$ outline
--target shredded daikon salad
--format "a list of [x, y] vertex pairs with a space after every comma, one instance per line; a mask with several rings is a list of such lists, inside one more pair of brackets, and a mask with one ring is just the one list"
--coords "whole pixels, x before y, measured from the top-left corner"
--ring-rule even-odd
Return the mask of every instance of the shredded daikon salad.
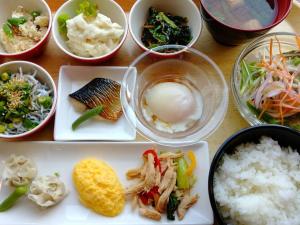
[[39, 125], [47, 116], [51, 110], [53, 97], [53, 92], [46, 84], [42, 84], [36, 77], [37, 73], [36, 69], [31, 73], [23, 73], [21, 66], [18, 72], [7, 71], [0, 73], [0, 133], [7, 135], [15, 135], [23, 133], [32, 129]]
[[[240, 65], [240, 93], [246, 101], [249, 108], [261, 121], [268, 123], [285, 125], [300, 130], [300, 37], [296, 37], [299, 50], [295, 50], [283, 53], [280, 41], [276, 38], [270, 40], [269, 48], [266, 54], [262, 54], [257, 61], [251, 62], [249, 63], [243, 60]], [[279, 49], [279, 54], [273, 54], [275, 46]]]

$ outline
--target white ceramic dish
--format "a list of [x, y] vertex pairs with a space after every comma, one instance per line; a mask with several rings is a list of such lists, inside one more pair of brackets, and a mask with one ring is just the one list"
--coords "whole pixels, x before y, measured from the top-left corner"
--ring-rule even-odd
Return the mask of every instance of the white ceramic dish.
[[[81, 143], [37, 142], [32, 142], [4, 143], [0, 143], [1, 155], [1, 160], [13, 153], [18, 154], [22, 154], [33, 159], [36, 163], [38, 167], [40, 175], [52, 174], [58, 172], [61, 178], [66, 184], [70, 191], [69, 195], [58, 205], [49, 209], [41, 210], [31, 203], [28, 199], [24, 198], [16, 205], [8, 211], [0, 214], [0, 225], [55, 225], [59, 224], [68, 225], [101, 225], [140, 225], [163, 224], [207, 225], [213, 223], [213, 214], [209, 203], [208, 190], [209, 155], [208, 150], [208, 146], [206, 142], [201, 142], [187, 148], [180, 148], [183, 150], [193, 149], [197, 157], [199, 163], [196, 169], [197, 181], [193, 190], [201, 196], [196, 205], [189, 209], [185, 217], [182, 221], [167, 221], [166, 216], [159, 222], [140, 217], [137, 211], [132, 211], [129, 201], [124, 210], [119, 216], [112, 218], [104, 217], [93, 212], [82, 206], [78, 200], [78, 196], [73, 186], [71, 175], [73, 167], [78, 161], [86, 157], [95, 157], [104, 160], [114, 168], [124, 186], [129, 186], [125, 174], [128, 169], [137, 167], [141, 162], [140, 158], [144, 150], [155, 147], [159, 150], [170, 150], [175, 151], [179, 149], [156, 146], [150, 143]], [[8, 187], [4, 186], [0, 194], [0, 199], [3, 199], [9, 192]]]
[[[198, 8], [195, 3], [191, 0], [137, 0], [131, 9], [129, 16], [129, 29], [132, 36], [134, 40], [144, 51], [148, 51], [149, 49], [145, 47], [141, 39], [144, 25], [147, 19], [149, 13], [148, 12], [150, 7], [154, 7], [164, 12], [173, 13], [171, 14], [189, 18], [188, 19], [188, 26], [190, 27], [193, 37], [189, 44], [186, 46], [190, 47], [194, 45], [198, 39], [201, 33], [202, 29], [202, 20], [200, 12]], [[166, 56], [175, 55], [180, 52], [170, 53], [165, 53], [153, 52], [153, 54], [161, 56]]]
[[54, 139], [63, 141], [82, 140], [104, 140], [125, 141], [134, 140], [136, 136], [136, 132], [126, 119], [124, 115], [121, 116], [118, 121], [112, 122], [104, 120], [92, 119], [83, 124], [74, 132], [71, 128], [72, 124], [82, 113], [76, 111], [70, 100], [69, 95], [82, 87], [93, 79], [99, 77], [109, 78], [118, 82], [121, 84], [124, 75], [128, 67], [113, 67], [69, 66], [62, 66], [59, 73], [58, 100], [54, 132]]

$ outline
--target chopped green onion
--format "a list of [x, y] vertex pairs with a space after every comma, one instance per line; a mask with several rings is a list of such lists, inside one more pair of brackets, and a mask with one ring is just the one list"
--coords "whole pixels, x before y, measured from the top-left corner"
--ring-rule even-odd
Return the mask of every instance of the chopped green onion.
[[36, 20], [34, 19], [42, 14], [38, 11], [33, 11], [32, 10], [31, 15], [33, 18], [33, 20]]
[[37, 100], [39, 104], [39, 105], [43, 106], [45, 108], [50, 108], [52, 105], [52, 98], [49, 96], [40, 96], [40, 98], [39, 96]]
[[3, 81], [8, 81], [10, 78], [10, 74], [8, 72], [4, 72], [0, 75], [0, 79]]

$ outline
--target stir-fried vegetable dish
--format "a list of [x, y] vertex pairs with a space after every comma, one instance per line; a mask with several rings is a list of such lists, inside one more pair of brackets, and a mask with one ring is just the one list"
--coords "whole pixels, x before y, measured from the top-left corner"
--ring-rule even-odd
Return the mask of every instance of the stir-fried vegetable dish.
[[188, 45], [192, 39], [192, 34], [190, 28], [187, 24], [188, 22], [187, 18], [182, 17], [173, 15], [169, 13], [162, 12], [152, 7], [149, 10], [149, 15], [144, 27], [142, 35], [142, 41], [146, 47], [151, 49], [162, 45], [175, 44], [184, 45]]
[[[271, 39], [268, 51], [268, 54], [263, 54], [261, 59], [250, 63], [243, 60], [240, 65], [240, 93], [245, 100], [250, 110], [262, 121], [268, 123], [285, 125], [300, 130], [300, 51], [296, 50], [287, 52], [282, 52], [281, 43], [276, 38], [275, 40]], [[278, 47], [279, 54], [273, 54], [275, 46]], [[300, 50], [300, 38], [297, 36], [297, 41]]]
[[175, 220], [175, 213], [176, 211], [179, 220], [183, 219], [188, 209], [196, 203], [198, 199], [198, 194], [192, 194], [191, 190], [196, 181], [196, 178], [193, 174], [197, 164], [193, 151], [190, 151], [186, 154], [182, 152], [173, 153], [171, 152], [161, 152], [159, 155], [155, 149], [149, 149], [143, 153], [143, 164], [140, 168], [129, 170], [127, 173], [127, 179], [138, 179], [137, 183], [127, 189], [126, 194], [132, 200], [132, 204], [134, 208], [138, 207], [141, 215], [154, 220], [160, 220], [163, 213], [166, 213], [168, 220]]

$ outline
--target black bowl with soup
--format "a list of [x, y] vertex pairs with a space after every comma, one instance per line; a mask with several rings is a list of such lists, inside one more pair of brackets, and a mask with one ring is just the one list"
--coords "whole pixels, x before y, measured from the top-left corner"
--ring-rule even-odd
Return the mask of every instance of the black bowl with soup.
[[[225, 215], [224, 208], [224, 201], [222, 206], [219, 204], [217, 195], [221, 196], [218, 190], [225, 190], [223, 187], [220, 189], [216, 185], [223, 183], [220, 182], [222, 175], [225, 181], [231, 183], [233, 174], [227, 173], [226, 177], [223, 172], [227, 170], [223, 168], [226, 162], [227, 164], [227, 169], [232, 171], [240, 169], [230, 162], [228, 162], [229, 157], [234, 163], [235, 161], [244, 159], [245, 153], [250, 149], [248, 144], [248, 150], [245, 148], [237, 150], [237, 147], [247, 143], [252, 143], [257, 146], [260, 141], [261, 137], [267, 137], [271, 138], [278, 143], [281, 148], [285, 148], [289, 147], [295, 151], [288, 156], [282, 157], [283, 163], [290, 159], [297, 161], [297, 173], [300, 173], [299, 169], [300, 163], [300, 133], [290, 128], [277, 125], [264, 125], [260, 126], [256, 126], [244, 129], [236, 133], [227, 139], [220, 147], [215, 155], [210, 168], [208, 186], [210, 200], [215, 217], [217, 221], [220, 225], [226, 225], [234, 218], [229, 217], [233, 214]], [[254, 209], [256, 205], [256, 200], [258, 197], [262, 199], [259, 194], [264, 191], [257, 188], [253, 193], [248, 195], [245, 193], [237, 198], [232, 198], [233, 200], [228, 204], [239, 204], [240, 209], [244, 209], [250, 206], [250, 210]], [[267, 220], [269, 214], [265, 210], [271, 210], [273, 207], [260, 207], [257, 213], [262, 215], [261, 220]], [[249, 160], [254, 160], [255, 157], [264, 162], [261, 155], [263, 150], [258, 150], [256, 149]], [[282, 162], [273, 162], [272, 153], [265, 164], [273, 163], [272, 166], [281, 165]], [[282, 188], [281, 191], [285, 197], [291, 195], [289, 190]], [[274, 155], [279, 154], [278, 148], [274, 147], [269, 152], [274, 153]], [[262, 179], [260, 169], [256, 169], [256, 176]], [[287, 203], [287, 208], [292, 204], [295, 198], [291, 198]], [[232, 222], [243, 219], [237, 217], [229, 224], [238, 225], [237, 223]], [[243, 182], [247, 182], [247, 174], [240, 174], [236, 176], [245, 176]], [[269, 185], [266, 181], [262, 181], [263, 183], [262, 187]], [[272, 181], [274, 174], [270, 173], [269, 178]], [[300, 191], [299, 187], [300, 181], [298, 181], [298, 195]], [[280, 213], [286, 213], [284, 207]], [[286, 220], [290, 217], [280, 216]], [[260, 200], [260, 204], [264, 205], [264, 201]], [[237, 196], [241, 189], [234, 194]], [[238, 162], [240, 167], [242, 167], [242, 163]], [[243, 225], [252, 224], [244, 222]], [[234, 213], [235, 208], [233, 208], [231, 213]], [[297, 224], [297, 220], [295, 223], [286, 223], [289, 224]], [[247, 200], [246, 202], [240, 200], [242, 199]], [[222, 192], [223, 197], [226, 192]], [[256, 224], [265, 224], [261, 222]], [[283, 182], [284, 186], [287, 182]], [[242, 212], [239, 216], [243, 216]], [[256, 217], [256, 221], [260, 221]], [[238, 154], [238, 151], [243, 153]], [[300, 208], [298, 204], [298, 211]], [[236, 182], [242, 182], [240, 180]], [[225, 205], [226, 208], [229, 205]], [[267, 214], [263, 216], [265, 212]], [[272, 190], [269, 192], [273, 193]]]

